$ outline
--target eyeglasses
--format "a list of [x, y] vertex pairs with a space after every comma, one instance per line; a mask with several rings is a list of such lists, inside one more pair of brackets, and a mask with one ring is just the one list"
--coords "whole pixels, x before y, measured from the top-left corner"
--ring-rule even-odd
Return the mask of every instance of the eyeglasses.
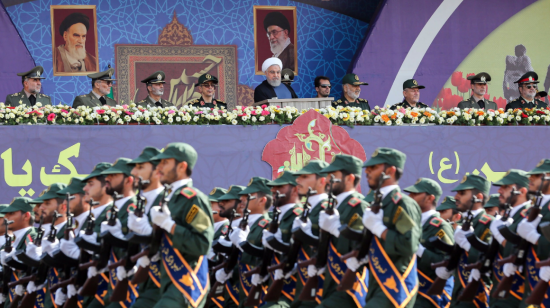
[[102, 80], [102, 82], [104, 82], [108, 85], [110, 85], [114, 83], [112, 81], [108, 81]]
[[537, 89], [537, 86], [535, 85], [524, 85], [524, 87], [528, 88], [526, 89], [531, 89], [532, 88]]
[[218, 85], [212, 84], [201, 84], [202, 87], [209, 88], [214, 88]]
[[332, 85], [320, 85], [321, 88], [329, 88], [330, 90], [331, 86]]
[[268, 32], [267, 33], [267, 37], [274, 36], [274, 37], [278, 35], [278, 33], [285, 31], [286, 30], [273, 30]]

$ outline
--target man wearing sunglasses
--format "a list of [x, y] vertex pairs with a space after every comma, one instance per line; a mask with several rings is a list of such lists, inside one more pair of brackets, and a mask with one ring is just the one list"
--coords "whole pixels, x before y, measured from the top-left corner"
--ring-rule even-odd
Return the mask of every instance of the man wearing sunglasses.
[[107, 70], [102, 72], [91, 74], [89, 74], [86, 76], [92, 79], [92, 91], [88, 94], [77, 96], [74, 100], [72, 106], [74, 109], [80, 106], [95, 107], [100, 107], [104, 105], [112, 106], [116, 106], [117, 102], [113, 99], [107, 96], [110, 92], [112, 87], [112, 83], [117, 79], [112, 78], [114, 71], [113, 67]]
[[519, 108], [545, 108], [549, 105], [535, 98], [537, 92], [538, 76], [535, 72], [531, 71], [526, 73], [517, 81], [514, 83], [518, 83], [518, 88], [520, 95], [520, 97], [506, 105], [506, 110], [514, 109]]
[[472, 96], [467, 100], [460, 102], [457, 107], [461, 109], [471, 108], [488, 110], [490, 109], [497, 110], [498, 108], [497, 104], [485, 98], [485, 96], [487, 93], [488, 87], [487, 82], [491, 81], [491, 77], [488, 73], [482, 72], [473, 76], [468, 76], [467, 79], [470, 80], [470, 84]]
[[218, 79], [214, 76], [208, 73], [200, 76], [196, 85], [201, 95], [200, 99], [195, 99], [188, 102], [191, 106], [196, 107], [220, 108], [223, 107], [227, 109], [227, 104], [220, 100], [214, 98], [218, 82]]
[[329, 97], [331, 90], [331, 85], [330, 80], [328, 77], [324, 76], [317, 76], [314, 81], [315, 89], [317, 93], [316, 99], [317, 98], [324, 98]]
[[427, 108], [427, 105], [419, 101], [420, 95], [420, 89], [424, 89], [426, 87], [420, 84], [414, 79], [408, 79], [403, 84], [403, 94], [404, 98], [402, 102], [391, 106], [390, 109], [394, 110], [398, 108]]

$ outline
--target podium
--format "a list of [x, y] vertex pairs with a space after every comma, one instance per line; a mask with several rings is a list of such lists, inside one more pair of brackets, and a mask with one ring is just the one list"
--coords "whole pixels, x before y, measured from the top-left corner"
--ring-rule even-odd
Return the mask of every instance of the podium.
[[253, 106], [259, 106], [264, 104], [269, 105], [277, 105], [283, 107], [289, 106], [297, 108], [299, 110], [311, 108], [318, 109], [330, 106], [332, 101], [335, 99], [331, 97], [325, 98], [307, 98], [285, 99], [271, 99], [263, 100], [253, 104]]

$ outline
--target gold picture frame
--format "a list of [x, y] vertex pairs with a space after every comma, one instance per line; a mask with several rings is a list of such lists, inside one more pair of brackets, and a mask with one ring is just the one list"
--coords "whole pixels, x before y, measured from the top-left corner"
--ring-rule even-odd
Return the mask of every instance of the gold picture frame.
[[[96, 5], [50, 5], [52, 40], [52, 63], [54, 76], [84, 76], [93, 73], [99, 72], [98, 36], [97, 25]], [[85, 58], [81, 61], [85, 64], [81, 65], [87, 70], [83, 71], [74, 71], [66, 72], [68, 63], [66, 53], [61, 50], [61, 44], [65, 45], [64, 34], [60, 32], [60, 26], [65, 19], [74, 13], [79, 13], [84, 15], [87, 19], [89, 25], [84, 36], [85, 37], [84, 46], [86, 54]], [[82, 33], [75, 33], [73, 37], [80, 43], [82, 42]]]
[[[288, 34], [293, 50], [289, 52], [293, 58], [293, 64], [290, 68], [293, 70], [295, 75], [298, 75], [298, 63], [297, 52], [298, 48], [297, 41], [297, 13], [296, 6], [253, 6], [254, 32], [254, 42], [255, 64], [255, 75], [265, 75], [260, 68], [265, 60], [273, 55], [270, 49], [269, 36], [267, 40], [265, 30], [263, 27], [263, 22], [266, 15], [271, 12], [281, 12], [286, 18], [291, 26]], [[269, 50], [269, 55], [265, 52]], [[283, 65], [285, 65], [285, 61], [283, 61]]]

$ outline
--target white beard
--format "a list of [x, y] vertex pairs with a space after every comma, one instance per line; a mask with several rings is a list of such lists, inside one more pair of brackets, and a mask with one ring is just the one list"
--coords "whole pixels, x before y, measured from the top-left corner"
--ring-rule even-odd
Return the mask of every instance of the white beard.
[[69, 55], [71, 57], [77, 60], [84, 60], [86, 56], [86, 51], [83, 45], [81, 48], [76, 48], [76, 46], [72, 45], [69, 43], [67, 43], [66, 46], [67, 52]]
[[354, 90], [350, 89], [347, 91], [346, 92], [347, 95], [355, 100], [359, 97], [359, 94], [356, 94]]
[[162, 96], [164, 92], [164, 90], [153, 90], [152, 93], [153, 95], [158, 96]]
[[275, 43], [271, 43], [270, 41], [270, 48], [272, 53], [274, 54], [278, 54], [283, 51], [283, 50], [285, 46], [285, 41], [288, 39], [283, 37], [282, 35]]
[[272, 81], [268, 80], [267, 80], [269, 84], [273, 87], [277, 87], [281, 85], [281, 80], [279, 79], [275, 80]]

